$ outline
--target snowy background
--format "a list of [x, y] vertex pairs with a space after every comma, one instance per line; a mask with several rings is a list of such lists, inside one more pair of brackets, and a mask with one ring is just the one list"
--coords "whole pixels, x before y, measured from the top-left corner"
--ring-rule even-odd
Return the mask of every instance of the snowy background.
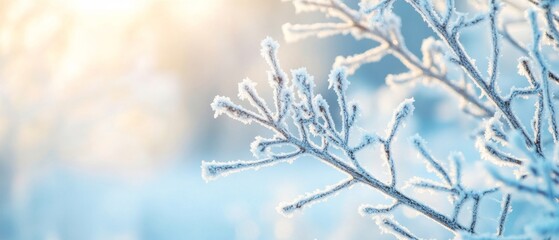
[[[274, 210], [279, 202], [292, 199], [303, 193], [340, 181], [340, 174], [315, 159], [310, 158], [257, 171], [249, 171], [207, 183], [201, 178], [200, 167], [201, 160], [219, 160], [252, 159], [248, 146], [256, 134], [270, 134], [255, 125], [246, 126], [225, 117], [214, 119], [209, 105], [215, 95], [236, 96], [237, 83], [247, 76], [258, 83], [259, 90], [267, 93], [266, 66], [259, 53], [259, 42], [268, 35], [281, 43], [279, 56], [286, 70], [305, 66], [315, 77], [319, 91], [326, 92], [326, 78], [336, 56], [355, 54], [372, 47], [374, 43], [345, 36], [286, 44], [280, 31], [283, 23], [313, 23], [322, 17], [317, 14], [295, 14], [293, 6], [288, 2], [248, 0], [123, 0], [69, 1], [0, 0], [0, 239], [369, 239], [394, 238], [388, 235], [380, 235], [374, 221], [358, 215], [357, 208], [362, 203], [389, 203], [387, 199], [369, 188], [358, 186], [289, 219]], [[419, 86], [414, 88], [390, 89], [384, 85], [385, 74], [405, 71], [404, 67], [392, 56], [377, 63], [367, 65], [351, 77], [350, 95], [361, 103], [364, 114], [358, 125], [372, 131], [383, 132], [394, 108], [406, 97], [416, 95], [416, 115], [400, 135], [406, 137], [418, 132], [429, 142], [435, 156], [446, 161], [449, 151], [462, 150], [473, 167], [479, 158], [467, 133], [474, 122], [457, 109], [458, 102], [440, 88]], [[418, 54], [422, 39], [433, 34], [410, 7], [398, 1], [395, 11], [403, 18], [403, 31], [409, 49]], [[448, 238], [452, 236], [436, 224], [404, 208], [395, 214], [408, 229], [426, 233], [428, 238]], [[396, 143], [396, 160], [406, 175], [426, 175], [421, 161], [401, 136]], [[486, 47], [476, 44], [472, 36], [465, 34], [462, 39], [479, 63], [487, 60]], [[378, 153], [372, 150], [365, 157], [375, 173], [384, 174]], [[428, 200], [444, 209], [445, 196], [431, 196]], [[498, 202], [482, 202], [482, 212], [498, 209]], [[480, 228], [494, 229], [495, 219], [481, 219]], [[516, 57], [511, 53], [506, 63], [513, 66]], [[501, 74], [517, 78], [515, 69]], [[485, 181], [482, 174], [474, 181]], [[505, 46], [505, 55], [512, 51]]]

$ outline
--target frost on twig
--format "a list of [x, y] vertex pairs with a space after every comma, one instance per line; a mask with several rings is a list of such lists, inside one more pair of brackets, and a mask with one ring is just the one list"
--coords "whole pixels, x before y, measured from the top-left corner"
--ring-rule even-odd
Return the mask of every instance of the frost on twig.
[[432, 172], [436, 173], [439, 178], [445, 182], [448, 186], [452, 186], [452, 182], [447, 172], [434, 158], [428, 151], [425, 146], [425, 141], [418, 135], [416, 135], [412, 137], [413, 144], [426, 161], [428, 164], [426, 168]]
[[258, 169], [262, 167], [271, 166], [281, 161], [291, 161], [295, 157], [301, 153], [299, 151], [294, 153], [279, 155], [269, 158], [260, 160], [252, 161], [245, 161], [241, 160], [228, 162], [218, 162], [214, 161], [202, 163], [202, 175], [205, 180], [213, 180], [220, 176], [226, 176], [232, 173], [238, 172], [249, 169]]
[[391, 185], [393, 188], [396, 184], [396, 172], [393, 158], [391, 152], [391, 145], [394, 139], [399, 128], [403, 126], [406, 120], [410, 117], [413, 112], [414, 108], [413, 104], [414, 100], [412, 99], [407, 99], [401, 103], [395, 111], [392, 119], [388, 126], [387, 130], [387, 134], [386, 138], [382, 142], [384, 149], [384, 157], [388, 164], [391, 178]]
[[398, 202], [396, 202], [386, 206], [374, 206], [366, 204], [361, 206], [360, 209], [360, 213], [363, 215], [377, 215], [382, 214], [389, 213], [393, 210], [401, 203]]
[[402, 226], [393, 219], [389, 217], [376, 217], [376, 221], [377, 225], [381, 227], [383, 233], [388, 233], [393, 235], [397, 238], [401, 240], [408, 239], [419, 239], [419, 238], [415, 236], [406, 228]]
[[501, 215], [499, 219], [499, 224], [497, 232], [497, 236], [502, 236], [504, 232], [505, 228], [505, 222], [508, 215], [510, 211], [511, 199], [511, 194], [506, 194], [505, 198], [502, 202], [502, 204]]
[[329, 197], [337, 194], [341, 190], [350, 187], [357, 182], [355, 179], [347, 179], [349, 180], [344, 180], [339, 183], [335, 185], [329, 186], [323, 190], [317, 190], [313, 192], [300, 197], [290, 203], [286, 203], [278, 205], [278, 211], [283, 214], [287, 216], [291, 216], [294, 211], [300, 210], [313, 204], [317, 202], [324, 201]]

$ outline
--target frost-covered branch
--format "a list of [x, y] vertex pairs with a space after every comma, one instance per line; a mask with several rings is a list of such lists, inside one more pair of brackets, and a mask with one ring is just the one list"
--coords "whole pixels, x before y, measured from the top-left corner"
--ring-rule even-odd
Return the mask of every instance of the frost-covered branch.
[[[348, 57], [337, 57], [334, 66], [346, 66], [350, 74], [364, 64], [378, 61], [389, 53], [399, 59], [410, 71], [406, 73], [388, 76], [386, 80], [388, 84], [397, 84], [422, 79], [432, 79], [442, 84], [467, 102], [475, 106], [477, 112], [487, 116], [493, 114], [493, 110], [480, 101], [467, 87], [458, 85], [452, 81], [446, 70], [449, 63], [443, 50], [438, 47], [436, 42], [424, 42], [425, 47], [423, 53], [423, 61], [418, 57], [408, 50], [400, 31], [400, 18], [391, 11], [394, 0], [377, 2], [367, 1], [362, 1], [359, 10], [350, 9], [344, 2], [337, 0], [292, 0], [298, 12], [305, 12], [320, 11], [337, 18], [343, 23], [321, 23], [304, 25], [298, 24], [284, 24], [283, 29], [287, 41], [296, 41], [312, 36], [324, 37], [339, 34], [352, 34], [356, 39], [365, 38], [375, 40], [379, 45], [365, 52]], [[445, 21], [449, 21], [452, 15], [451, 7], [445, 17]], [[337, 26], [336, 30], [323, 26]], [[452, 0], [447, 4], [453, 4]]]
[[[362, 0], [356, 10], [340, 0], [292, 0], [298, 12], [322, 12], [338, 21], [303, 25], [286, 23], [283, 28], [287, 41], [295, 41], [312, 36], [325, 37], [340, 34], [350, 34], [357, 38], [368, 38], [378, 44], [365, 52], [346, 57], [338, 57], [328, 78], [329, 88], [334, 92], [338, 108], [330, 108], [329, 102], [319, 93], [315, 92], [315, 81], [305, 68], [292, 70], [289, 78], [281, 68], [277, 57], [278, 43], [269, 38], [263, 40], [261, 53], [270, 67], [268, 75], [276, 111], [257, 93], [255, 83], [247, 79], [239, 84], [239, 99], [248, 101], [252, 108], [246, 108], [226, 97], [217, 96], [211, 106], [217, 116], [224, 114], [245, 124], [257, 123], [271, 131], [272, 137], [257, 137], [251, 145], [251, 150], [257, 161], [202, 162], [203, 177], [208, 180], [246, 169], [256, 169], [303, 157], [312, 157], [341, 172], [346, 177], [341, 182], [304, 195], [277, 208], [282, 213], [287, 215], [333, 196], [354, 185], [361, 184], [381, 193], [393, 202], [385, 206], [362, 205], [359, 210], [362, 215], [373, 217], [382, 230], [404, 240], [419, 238], [394, 219], [394, 211], [401, 206], [410, 208], [446, 228], [458, 238], [473, 239], [550, 239], [559, 235], [559, 127], [556, 118], [556, 88], [559, 83], [553, 58], [557, 56], [557, 49], [545, 48], [544, 44], [559, 45], [557, 0], [525, 1], [533, 8], [524, 8], [522, 2], [487, 0], [487, 8], [471, 14], [459, 12], [456, 8], [456, 1], [402, 0], [411, 5], [437, 36], [423, 39], [420, 58], [407, 49], [400, 29], [402, 21], [391, 9], [396, 0]], [[413, 159], [397, 159], [395, 143], [405, 124], [409, 122], [415, 108], [413, 98], [406, 99], [394, 111], [391, 120], [384, 129], [385, 135], [355, 131], [361, 109], [358, 104], [348, 100], [349, 75], [364, 64], [378, 61], [388, 55], [394, 56], [410, 71], [387, 76], [386, 83], [393, 85], [423, 80], [439, 82], [448, 91], [458, 95], [462, 99], [461, 110], [473, 116], [473, 120], [478, 126], [472, 135], [481, 158], [492, 162], [484, 167], [494, 181], [482, 188], [470, 186], [472, 175], [466, 173], [473, 165], [459, 152], [451, 153], [446, 162], [434, 155], [422, 137], [414, 135], [408, 147], [414, 148], [425, 163], [429, 176], [415, 176], [405, 180], [398, 170]], [[486, 75], [461, 41], [460, 36], [467, 29], [477, 25], [487, 28], [489, 50]], [[510, 217], [516, 200], [524, 198], [535, 201], [541, 208], [531, 214], [544, 220], [531, 222], [525, 229], [517, 231], [504, 230], [518, 218]], [[518, 71], [526, 83], [524, 87], [509, 86], [503, 59], [503, 42], [508, 43], [524, 56], [518, 60]], [[371, 174], [357, 153], [375, 145], [381, 148], [380, 158], [386, 162], [387, 179]], [[450, 202], [449, 211], [441, 211], [429, 201], [416, 200], [416, 192], [445, 194]], [[531, 28], [532, 44], [525, 44], [511, 34], [511, 26], [526, 24]], [[502, 203], [499, 213], [485, 212], [483, 202], [489, 199]], [[484, 218], [495, 221], [494, 231], [482, 234], [479, 226]], [[516, 105], [527, 99], [535, 101], [534, 109], [519, 111]], [[511, 5], [517, 13], [527, 12], [526, 17], [507, 18], [507, 9]], [[471, 206], [471, 211], [463, 211], [464, 206]], [[286, 146], [291, 152], [281, 152]], [[469, 222], [462, 221], [466, 214]]]
[[499, 10], [499, 7], [496, 0], [491, 0], [490, 2], [489, 25], [490, 23], [491, 35], [492, 49], [493, 49], [489, 66], [490, 73], [490, 80], [489, 82], [490, 88], [495, 89], [495, 85], [497, 77], [498, 64], [500, 57], [500, 42], [499, 44], [500, 37], [497, 28], [497, 14]]
[[[285, 76], [280, 78], [284, 88], [277, 80], [282, 70], [277, 68], [277, 59], [269, 60], [267, 53], [264, 57], [272, 64], [271, 85], [277, 93], [277, 88], [283, 88], [287, 96], [296, 96], [292, 91], [297, 91], [299, 99], [290, 101], [289, 112], [298, 128], [297, 132], [293, 132], [286, 127], [287, 118], [276, 115], [272, 120], [267, 120], [262, 114], [267, 114], [264, 110], [259, 114], [251, 112], [223, 97], [216, 97], [212, 106], [217, 113], [224, 113], [237, 120], [248, 123], [255, 121], [275, 132], [276, 136], [270, 140], [260, 137], [253, 144], [254, 152], [263, 152], [271, 146], [284, 144], [294, 147], [299, 150], [290, 154], [272, 153], [272, 158], [249, 162], [241, 161], [225, 163], [213, 162], [203, 162], [203, 176], [207, 179], [212, 179], [245, 169], [257, 169], [263, 166], [268, 166], [282, 160], [290, 160], [301, 155], [309, 155], [321, 160], [338, 170], [350, 176], [350, 179], [300, 198], [292, 203], [280, 208], [281, 211], [288, 214], [309, 204], [322, 200], [355, 183], [365, 184], [396, 200], [400, 204], [410, 207], [439, 223], [450, 230], [466, 230], [468, 229], [430, 207], [400, 192], [396, 187], [396, 168], [390, 152], [384, 152], [390, 167], [391, 179], [389, 183], [384, 183], [361, 167], [354, 153], [372, 144], [380, 143], [388, 150], [398, 131], [412, 114], [414, 108], [412, 99], [405, 100], [395, 111], [392, 121], [389, 123], [386, 138], [382, 139], [373, 135], [365, 135], [362, 142], [351, 148], [348, 141], [351, 127], [354, 121], [354, 107], [348, 107], [345, 95], [348, 84], [344, 69], [334, 69], [330, 75], [330, 85], [336, 93], [340, 107], [341, 123], [342, 128], [341, 135], [335, 128], [335, 124], [327, 104], [320, 94], [313, 93], [314, 84], [311, 76], [303, 69], [294, 70], [292, 84], [287, 88], [288, 80]], [[337, 145], [345, 152], [353, 166], [349, 165], [342, 159], [331, 152], [325, 147], [321, 147], [314, 139], [307, 136], [310, 130], [322, 139], [322, 145], [327, 144]], [[278, 46], [267, 38], [263, 44], [263, 53], [268, 46]], [[266, 109], [267, 106], [260, 106], [259, 101], [255, 101], [256, 109]], [[388, 224], [396, 231], [395, 225]], [[242, 86], [251, 85], [244, 82]], [[239, 89], [245, 91], [245, 86]]]
[[549, 113], [549, 119], [550, 131], [552, 135], [555, 142], [559, 141], [559, 131], [558, 124], [556, 119], [555, 108], [551, 99], [551, 95], [548, 76], [549, 76], [548, 67], [541, 53], [540, 47], [541, 35], [538, 25], [535, 12], [534, 11], [530, 11], [528, 16], [531, 24], [533, 39], [533, 47], [531, 52], [536, 60], [541, 70], [541, 76], [543, 97], [546, 109]]
[[[463, 16], [462, 18], [458, 18], [454, 24], [450, 26], [444, 25], [437, 19], [432, 17], [432, 4], [427, 1], [421, 0], [405, 0], [410, 3], [429, 25], [446, 44], [456, 58], [456, 62], [462, 67], [464, 71], [470, 78], [481, 90], [484, 95], [488, 97], [504, 116], [513, 128], [521, 132], [528, 146], [533, 146], [534, 143], [520, 123], [517, 116], [512, 111], [510, 105], [505, 102], [490, 83], [490, 81], [486, 81], [473, 62], [458, 39], [460, 30], [469, 26], [468, 22], [465, 22]], [[493, 55], [498, 58], [498, 52], [493, 48]], [[498, 45], [496, 40], [494, 45]], [[491, 2], [495, 4], [495, 0]], [[499, 37], [492, 37], [496, 39]], [[496, 33], [494, 30], [492, 33]], [[497, 13], [494, 9], [495, 14]]]
[[542, 0], [538, 5], [542, 10], [544, 13], [545, 18], [547, 26], [549, 30], [549, 34], [551, 35], [553, 40], [559, 45], [559, 31], [557, 25], [558, 23], [559, 25], [559, 18], [553, 13], [553, 9], [552, 8], [557, 5], [557, 1], [555, 0]]

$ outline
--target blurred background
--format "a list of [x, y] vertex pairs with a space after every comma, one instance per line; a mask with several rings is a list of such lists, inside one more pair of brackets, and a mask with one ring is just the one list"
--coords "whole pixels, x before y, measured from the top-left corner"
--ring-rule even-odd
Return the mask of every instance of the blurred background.
[[[282, 23], [310, 23], [323, 20], [321, 14], [296, 14], [291, 3], [278, 1], [237, 0], [0, 0], [0, 239], [370, 239], [393, 238], [380, 233], [373, 221], [359, 215], [356, 208], [363, 203], [389, 203], [388, 199], [365, 187], [357, 186], [332, 199], [326, 204], [319, 204], [289, 219], [275, 212], [276, 205], [309, 191], [338, 182], [343, 176], [315, 159], [310, 158], [258, 171], [250, 171], [206, 183], [201, 179], [200, 164], [203, 159], [223, 161], [252, 158], [248, 146], [255, 136], [271, 134], [255, 125], [246, 126], [225, 117], [214, 119], [209, 105], [215, 95], [236, 96], [237, 83], [247, 76], [257, 82], [261, 95], [270, 96], [266, 78], [267, 66], [259, 55], [260, 41], [269, 35], [281, 43], [279, 55], [285, 70], [306, 66], [315, 77], [319, 91], [326, 92], [326, 78], [336, 56], [355, 54], [374, 46], [372, 42], [344, 36], [286, 44], [281, 33]], [[413, 93], [416, 97], [417, 112], [414, 119], [402, 134], [407, 136], [419, 131], [435, 148], [433, 153], [443, 159], [452, 150], [464, 149], [467, 156], [477, 157], [468, 137], [456, 124], [470, 130], [473, 123], [457, 110], [457, 101], [439, 88], [404, 88], [394, 92], [383, 85], [385, 75], [406, 70], [390, 55], [379, 63], [366, 65], [351, 78], [350, 93], [365, 109], [360, 126], [381, 133], [388, 122], [393, 108]], [[432, 34], [410, 7], [399, 1], [394, 9], [403, 18], [403, 30], [409, 49], [418, 54], [422, 39]], [[429, 238], [449, 238], [449, 233], [405, 208], [398, 214], [406, 217], [409, 229], [431, 229]], [[422, 165], [405, 141], [398, 141], [400, 158], [411, 159], [402, 172], [411, 172], [411, 166]], [[370, 157], [372, 166], [382, 166], [372, 150]], [[440, 133], [458, 136], [453, 139], [439, 138]], [[476, 45], [480, 57], [484, 62], [483, 46]], [[328, 92], [329, 101], [335, 101]]]

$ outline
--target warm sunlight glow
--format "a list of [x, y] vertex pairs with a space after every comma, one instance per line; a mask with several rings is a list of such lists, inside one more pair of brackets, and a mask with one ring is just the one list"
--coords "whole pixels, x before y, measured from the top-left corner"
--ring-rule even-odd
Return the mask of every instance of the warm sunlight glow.
[[178, 3], [182, 9], [187, 11], [186, 15], [190, 15], [188, 13], [201, 15], [205, 15], [212, 11], [213, 8], [217, 5], [219, 0], [209, 0], [205, 1], [193, 0], [187, 0], [185, 1], [181, 1]]
[[187, 24], [194, 26], [198, 26], [204, 22], [206, 22], [211, 16], [215, 14], [219, 5], [220, 0], [186, 0], [182, 1], [177, 1], [174, 8], [174, 13], [181, 17]]
[[58, 1], [77, 12], [84, 14], [112, 14], [116, 13], [121, 14], [132, 13], [137, 11], [141, 8], [146, 6], [151, 1], [145, 0], [97, 0], [93, 1], [85, 0], [60, 0]]

